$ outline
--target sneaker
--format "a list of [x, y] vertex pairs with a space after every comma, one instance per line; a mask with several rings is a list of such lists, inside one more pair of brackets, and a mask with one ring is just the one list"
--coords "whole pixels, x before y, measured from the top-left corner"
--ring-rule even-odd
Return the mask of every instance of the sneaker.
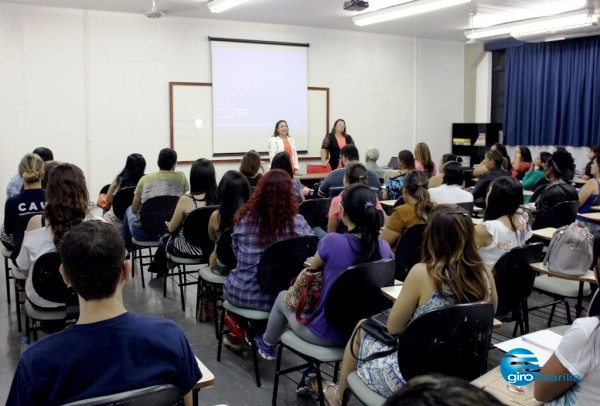
[[252, 343], [255, 339], [254, 335], [250, 328], [247, 328], [244, 334], [244, 337], [247, 344], [251, 347], [252, 347]]
[[264, 332], [263, 334], [256, 336], [254, 340], [257, 347], [259, 353], [264, 359], [268, 360], [272, 360], [276, 358], [277, 349], [277, 345], [270, 345], [264, 342]]
[[242, 343], [240, 342], [231, 335], [229, 334], [228, 334], [223, 337], [223, 345], [230, 350], [235, 353], [239, 353], [242, 352], [243, 348]]
[[317, 385], [315, 367], [311, 365], [309, 368], [304, 371], [301, 379], [297, 387], [296, 391], [297, 395], [302, 396], [310, 396], [317, 401], [319, 397], [317, 390], [314, 389]]

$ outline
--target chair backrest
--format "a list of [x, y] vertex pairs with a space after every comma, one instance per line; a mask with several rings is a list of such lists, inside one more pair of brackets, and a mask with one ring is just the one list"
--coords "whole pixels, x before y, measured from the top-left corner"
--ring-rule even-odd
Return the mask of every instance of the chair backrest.
[[264, 292], [274, 295], [289, 288], [291, 280], [295, 278], [305, 266], [304, 263], [308, 257], [313, 256], [316, 251], [318, 241], [318, 237], [314, 235], [303, 235], [283, 238], [270, 244], [262, 254], [258, 267], [257, 277], [259, 285]]
[[461, 202], [455, 204], [461, 207], [470, 214], [473, 212], [474, 207], [474, 203], [472, 202]]
[[399, 368], [404, 379], [408, 380], [416, 376], [434, 373], [440, 373], [465, 379], [470, 381], [486, 373], [488, 352], [490, 345], [494, 314], [492, 303], [476, 302], [442, 307], [425, 313], [413, 319], [408, 325], [399, 339], [398, 356]]
[[534, 183], [533, 190], [537, 190], [536, 189], [541, 186], [547, 185], [549, 184], [549, 180], [544, 177], [542, 177]]
[[600, 294], [599, 296], [600, 289], [597, 289], [592, 298], [588, 309], [588, 316], [591, 316], [589, 317], [600, 315]]
[[233, 228], [227, 228], [222, 234], [219, 239], [217, 243], [216, 250], [216, 255], [220, 262], [228, 268], [233, 270], [237, 265], [237, 259], [233, 250], [232, 245], [232, 236]]
[[359, 320], [369, 317], [392, 306], [392, 302], [383, 295], [381, 291], [382, 287], [394, 285], [394, 261], [389, 259], [353, 265], [340, 274], [333, 282], [325, 298], [324, 309], [326, 319], [330, 325], [336, 329], [346, 337], [350, 337], [354, 328]]
[[401, 237], [396, 247], [395, 260], [396, 269], [395, 278], [404, 281], [410, 270], [416, 263], [420, 262], [423, 241], [423, 237], [426, 226], [426, 224], [417, 224], [408, 228]]
[[299, 206], [299, 212], [305, 219], [311, 228], [320, 227], [324, 230], [327, 231], [328, 214], [332, 198], [319, 198], [317, 199], [312, 199], [302, 202]]
[[123, 219], [125, 212], [128, 207], [132, 205], [135, 187], [127, 187], [121, 189], [116, 192], [114, 197], [112, 206], [115, 216], [121, 220]]
[[552, 207], [547, 217], [546, 226], [549, 227], [553, 227], [557, 228], [573, 223], [576, 219], [579, 208], [579, 201], [567, 201], [561, 202]]
[[124, 406], [179, 406], [184, 404], [181, 392], [176, 386], [169, 384], [167, 385], [157, 385], [129, 391], [77, 401], [69, 403], [63, 406], [111, 406], [115, 405]]
[[494, 276], [498, 298], [498, 314], [504, 314], [520, 306], [521, 302], [529, 297], [533, 288], [535, 277], [534, 271], [530, 269], [529, 265], [540, 260], [543, 248], [543, 243], [539, 242], [519, 247], [515, 247], [500, 257], [494, 266], [495, 271]]
[[99, 194], [106, 194], [108, 191], [110, 187], [110, 184], [107, 184], [103, 186], [100, 191]]
[[49, 301], [60, 303], [65, 303], [68, 295], [68, 289], [61, 276], [59, 269], [61, 262], [60, 254], [57, 252], [45, 253], [37, 259], [33, 267], [31, 274], [32, 282], [35, 292], [41, 297]]
[[193, 210], [187, 215], [183, 224], [183, 236], [188, 243], [202, 249], [203, 256], [208, 257], [214, 249], [214, 243], [210, 238], [208, 232], [208, 223], [213, 212], [219, 208], [216, 204], [211, 206], [200, 207]]
[[165, 223], [171, 219], [179, 198], [178, 196], [158, 196], [146, 200], [142, 205], [140, 209], [140, 218], [143, 230], [151, 234], [155, 234], [158, 238], [167, 232], [167, 228]]

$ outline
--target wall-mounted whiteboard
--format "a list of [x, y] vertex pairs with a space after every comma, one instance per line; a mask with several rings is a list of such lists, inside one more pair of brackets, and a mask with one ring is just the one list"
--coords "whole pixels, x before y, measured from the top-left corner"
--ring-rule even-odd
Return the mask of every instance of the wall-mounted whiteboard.
[[[169, 82], [170, 110], [170, 129], [171, 147], [178, 152], [178, 163], [190, 163], [201, 157], [213, 158], [212, 103], [212, 83]], [[306, 157], [318, 157], [324, 136], [329, 130], [329, 88], [317, 87], [308, 87], [308, 152], [304, 154], [299, 154], [299, 159]], [[268, 145], [269, 134], [265, 134], [265, 146]], [[240, 157], [234, 157], [233, 161], [237, 161]], [[263, 149], [257, 146], [256, 150]], [[227, 161], [220, 158], [219, 161]]]

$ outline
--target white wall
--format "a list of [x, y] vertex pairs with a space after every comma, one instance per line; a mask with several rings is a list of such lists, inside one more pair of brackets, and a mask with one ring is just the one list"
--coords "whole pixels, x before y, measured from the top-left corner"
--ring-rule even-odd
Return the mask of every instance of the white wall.
[[[53, 150], [58, 160], [72, 162], [80, 166], [86, 174], [92, 196], [121, 169], [128, 154], [138, 151], [146, 157], [149, 171], [155, 171], [157, 151], [169, 145], [169, 112], [168, 81], [211, 82], [209, 36], [310, 43], [309, 54], [309, 86], [330, 87], [330, 122], [340, 117], [345, 119], [362, 155], [368, 145], [377, 145], [382, 151], [381, 164], [385, 163], [401, 149], [412, 149], [416, 142], [423, 141], [429, 143], [435, 160], [450, 149], [451, 122], [461, 122], [463, 115], [463, 44], [410, 38], [300, 27], [169, 17], [151, 21], [142, 15], [27, 6], [2, 3], [0, 7], [0, 187], [0, 201], [4, 200], [4, 186], [16, 171], [20, 157], [38, 146], [47, 146]], [[218, 176], [237, 164], [217, 164]], [[211, 151], [197, 151], [197, 157], [211, 157]]]

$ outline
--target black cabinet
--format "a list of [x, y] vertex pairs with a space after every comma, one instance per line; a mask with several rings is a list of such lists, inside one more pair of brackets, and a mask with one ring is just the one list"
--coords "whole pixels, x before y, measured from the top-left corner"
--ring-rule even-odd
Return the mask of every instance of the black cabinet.
[[472, 167], [479, 164], [483, 160], [485, 152], [495, 143], [499, 142], [502, 125], [498, 123], [454, 123], [452, 126], [452, 153], [463, 158], [463, 166], [468, 167]]

